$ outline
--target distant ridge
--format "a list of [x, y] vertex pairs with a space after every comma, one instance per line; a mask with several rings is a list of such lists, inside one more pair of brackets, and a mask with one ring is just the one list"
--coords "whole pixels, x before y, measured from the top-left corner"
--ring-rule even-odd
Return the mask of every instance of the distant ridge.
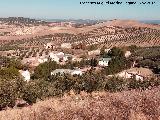
[[139, 22], [150, 24], [160, 24], [160, 20], [144, 20], [142, 21]]
[[101, 23], [87, 27], [85, 28], [90, 29], [94, 29], [99, 27], [108, 26], [116, 26], [128, 28], [129, 27], [143, 27], [144, 28], [145, 27], [153, 29], [158, 29], [159, 31], [160, 27], [159, 25], [149, 24], [144, 23], [139, 21], [133, 20], [119, 20], [115, 19], [117, 20], [111, 20]]

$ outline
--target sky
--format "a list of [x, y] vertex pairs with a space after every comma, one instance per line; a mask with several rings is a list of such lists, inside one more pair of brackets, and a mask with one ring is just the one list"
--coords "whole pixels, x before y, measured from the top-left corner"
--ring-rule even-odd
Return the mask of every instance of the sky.
[[[137, 0], [138, 3], [141, 2], [152, 2], [152, 1], [156, 2], [155, 4], [151, 5], [152, 4], [144, 5], [141, 4], [129, 5], [124, 2], [129, 1], [137, 1], [135, 0], [118, 0], [124, 3], [126, 4], [118, 5], [110, 5], [106, 4], [102, 5], [80, 4], [80, 2], [91, 2], [95, 1], [97, 2], [101, 1], [106, 2], [109, 0], [0, 0], [0, 17], [27, 17], [31, 18], [48, 19], [104, 19], [108, 20], [113, 19], [125, 19], [146, 20], [160, 20], [160, 0]], [[112, 2], [117, 1], [117, 0], [110, 0], [110, 2]]]

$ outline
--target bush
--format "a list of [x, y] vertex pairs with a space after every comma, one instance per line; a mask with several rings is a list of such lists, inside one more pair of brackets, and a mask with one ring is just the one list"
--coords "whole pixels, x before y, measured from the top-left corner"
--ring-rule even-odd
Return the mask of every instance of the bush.
[[60, 90], [63, 88], [57, 88], [59, 87], [56, 88], [55, 84], [53, 82], [49, 82], [42, 79], [38, 79], [33, 81], [32, 81], [26, 84], [24, 88], [24, 93], [22, 98], [30, 104], [35, 103], [38, 99], [43, 100], [46, 98], [60, 95], [63, 93]]
[[46, 77], [50, 76], [51, 72], [56, 69], [60, 67], [59, 66], [55, 61], [51, 61], [43, 63], [36, 67], [34, 73], [34, 77], [35, 79], [42, 78], [48, 78]]
[[115, 77], [108, 79], [105, 86], [105, 90], [112, 92], [123, 91], [121, 90], [127, 89], [127, 81], [126, 80]]
[[29, 104], [34, 103], [36, 102], [37, 98], [41, 98], [41, 89], [38, 84], [35, 83], [37, 82], [30, 82], [27, 84], [26, 85], [24, 89], [24, 92], [23, 99], [29, 103]]
[[68, 92], [72, 89], [75, 83], [75, 80], [74, 79], [71, 75], [66, 74], [59, 76], [57, 76], [59, 75], [55, 76], [54, 80], [52, 76], [52, 83], [57, 91], [59, 91], [59, 94], [64, 94], [62, 93]]
[[137, 80], [133, 78], [134, 79], [130, 79], [128, 87], [130, 90], [133, 89], [140, 89], [144, 90], [149, 88], [150, 87], [159, 86], [160, 84], [160, 80], [156, 79], [158, 80], [154, 79], [145, 80], [143, 81]]
[[1, 109], [7, 106], [9, 107], [13, 107], [15, 104], [15, 100], [18, 98], [22, 98], [23, 94], [23, 88], [25, 83], [24, 82], [24, 81], [18, 78], [14, 79], [5, 79], [1, 78], [0, 81], [0, 109]]
[[90, 93], [94, 91], [107, 90], [105, 91], [116, 92], [124, 90], [139, 89], [140, 89], [144, 90], [150, 87], [156, 86], [160, 85], [160, 80], [158, 79], [151, 79], [142, 81], [138, 80], [138, 81], [134, 79], [136, 78], [128, 79], [121, 79], [116, 77], [108, 78], [103, 74], [101, 73], [97, 73], [92, 70], [91, 70], [87, 72], [81, 76], [75, 75], [77, 76], [72, 76], [68, 74], [61, 75], [59, 74], [52, 76], [47, 77], [47, 79], [44, 78], [36, 79], [27, 83], [18, 77], [16, 72], [14, 72], [15, 68], [6, 68], [1, 74], [5, 73], [6, 74], [1, 77], [0, 78], [0, 109], [1, 109], [7, 106], [12, 107], [15, 105], [15, 100], [18, 98], [22, 99], [26, 101], [30, 104], [35, 103], [38, 99], [43, 100], [49, 97], [57, 96], [61, 96], [65, 93], [71, 91], [69, 90], [73, 90], [77, 93], [80, 93], [80, 91], [85, 91]]
[[6, 79], [10, 78], [11, 79], [15, 78], [19, 76], [19, 72], [17, 68], [10, 66], [12, 67], [1, 69], [0, 70], [0, 77], [2, 78], [6, 78]]
[[0, 56], [0, 63], [3, 65], [0, 65], [1, 66], [9, 68], [9, 67], [13, 67], [17, 69], [23, 69], [23, 66], [19, 60], [12, 59], [5, 57]]
[[131, 61], [125, 58], [124, 53], [124, 51], [119, 48], [115, 47], [113, 47], [108, 53], [107, 55], [111, 57], [112, 58], [109, 62], [108, 65], [109, 66], [105, 68], [105, 71], [106, 75], [114, 74], [119, 72], [125, 69], [130, 68], [131, 64]]

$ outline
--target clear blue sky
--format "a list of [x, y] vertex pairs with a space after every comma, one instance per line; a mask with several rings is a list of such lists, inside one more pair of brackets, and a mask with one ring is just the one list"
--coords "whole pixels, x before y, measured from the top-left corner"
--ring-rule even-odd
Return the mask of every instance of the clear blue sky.
[[[160, 4], [159, 0], [136, 0], [139, 1], [154, 1], [157, 3], [153, 5], [126, 5], [128, 4], [120, 5], [80, 5], [80, 1], [88, 1], [86, 0], [0, 0], [0, 17], [18, 16], [27, 17], [37, 18], [60, 19], [133, 19], [144, 20], [149, 19], [153, 20], [156, 19], [160, 20]], [[106, 0], [87, 0], [90, 1], [103, 1], [105, 2], [109, 0]], [[118, 0], [123, 2], [126, 1], [137, 1], [135, 0]], [[111, 1], [117, 1], [115, 0], [110, 0]]]

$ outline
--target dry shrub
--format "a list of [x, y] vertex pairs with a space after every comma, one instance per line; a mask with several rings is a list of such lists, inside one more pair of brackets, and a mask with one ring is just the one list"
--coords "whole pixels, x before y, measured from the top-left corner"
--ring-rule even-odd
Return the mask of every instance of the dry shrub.
[[160, 95], [158, 95], [160, 88], [160, 87], [158, 87], [151, 90], [141, 91], [137, 90], [129, 91], [117, 92], [119, 93], [98, 92], [90, 94], [87, 94], [82, 92], [81, 95], [76, 95], [72, 96], [66, 95], [64, 97], [60, 98], [52, 98], [44, 101], [40, 101], [32, 106], [20, 109], [15, 109], [3, 111], [0, 112], [0, 119], [5, 120], [158, 120], [160, 115]]

